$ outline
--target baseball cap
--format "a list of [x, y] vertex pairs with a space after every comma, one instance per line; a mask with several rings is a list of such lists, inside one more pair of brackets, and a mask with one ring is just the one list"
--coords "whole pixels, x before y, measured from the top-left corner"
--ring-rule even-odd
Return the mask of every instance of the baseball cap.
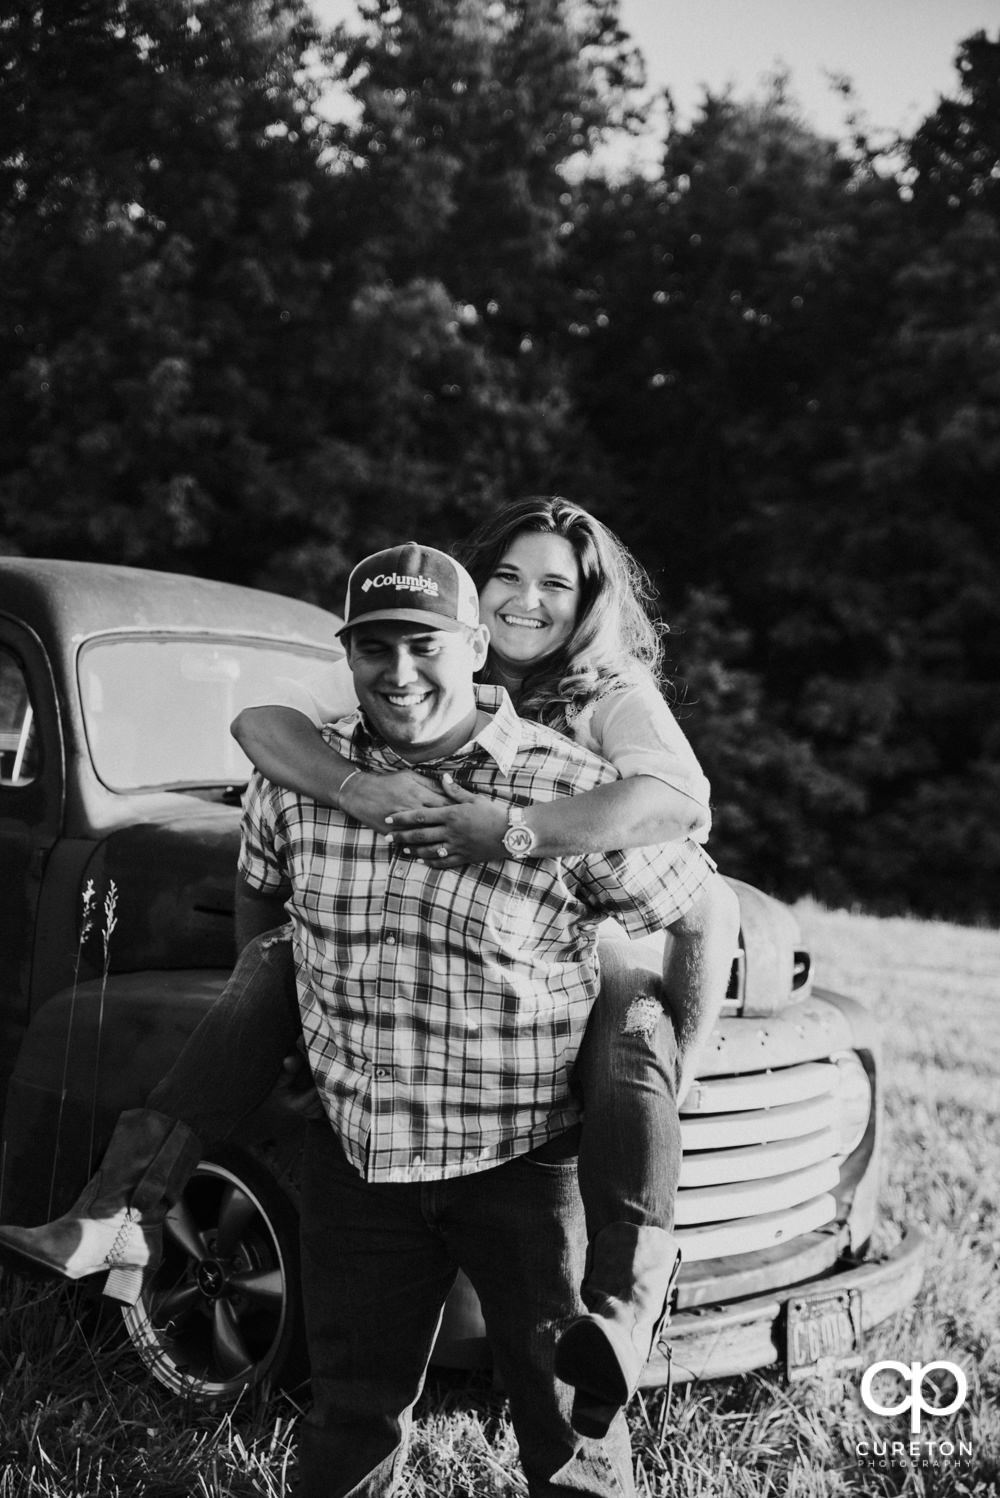
[[356, 565], [349, 576], [343, 626], [337, 633], [342, 635], [357, 624], [382, 620], [399, 620], [424, 624], [430, 628], [454, 631], [479, 625], [478, 592], [469, 573], [454, 558], [436, 549], [409, 542], [373, 554]]

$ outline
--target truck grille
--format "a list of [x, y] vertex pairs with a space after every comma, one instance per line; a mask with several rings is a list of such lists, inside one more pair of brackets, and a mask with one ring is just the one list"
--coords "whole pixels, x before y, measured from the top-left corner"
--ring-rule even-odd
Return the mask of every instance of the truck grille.
[[681, 1116], [683, 1154], [676, 1213], [676, 1230], [686, 1264], [745, 1253], [780, 1244], [833, 1222], [837, 1210], [834, 1192], [839, 1182], [837, 1068], [832, 1062], [812, 1061], [776, 1070], [711, 1078], [697, 1083], [686, 1099]]

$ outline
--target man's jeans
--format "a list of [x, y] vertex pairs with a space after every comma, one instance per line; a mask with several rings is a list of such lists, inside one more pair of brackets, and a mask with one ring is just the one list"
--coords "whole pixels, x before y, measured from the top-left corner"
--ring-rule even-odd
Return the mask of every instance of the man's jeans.
[[308, 1131], [303, 1183], [302, 1250], [306, 1322], [312, 1369], [313, 1405], [301, 1429], [300, 1464], [301, 1498], [378, 1498], [391, 1492], [404, 1463], [412, 1408], [419, 1395], [446, 1297], [461, 1267], [479, 1295], [498, 1371], [504, 1383], [531, 1498], [561, 1498], [568, 1494], [620, 1498], [634, 1493], [627, 1425], [620, 1413], [603, 1442], [584, 1440], [568, 1423], [573, 1392], [553, 1376], [554, 1343], [564, 1326], [583, 1310], [578, 1290], [583, 1274], [585, 1236], [572, 1135], [550, 1142], [539, 1151], [474, 1175], [423, 1183], [366, 1183], [346, 1160], [329, 1125], [315, 1122]]
[[[574, 1076], [586, 1111], [578, 1164], [589, 1238], [614, 1221], [671, 1228], [680, 1163], [680, 1139], [676, 1093], [677, 1050], [672, 1023], [661, 1006], [659, 980], [633, 967], [626, 944], [600, 944], [601, 993], [588, 1024]], [[146, 1105], [186, 1122], [206, 1145], [223, 1141], [266, 1098], [280, 1077], [282, 1059], [295, 1049], [301, 1035], [288, 926], [253, 940], [246, 946], [222, 995], [191, 1036], [172, 1069], [148, 1097]]]
[[[532, 1495], [632, 1493], [627, 1434], [619, 1418], [603, 1445], [580, 1441], [567, 1424], [571, 1391], [553, 1379], [552, 1353], [560, 1327], [579, 1312], [586, 1240], [614, 1221], [671, 1227], [680, 1159], [676, 1093], [677, 1050], [671, 1022], [660, 1005], [658, 980], [631, 968], [627, 946], [600, 945], [602, 984], [575, 1070], [586, 1113], [579, 1154], [559, 1163], [527, 1157], [490, 1171], [452, 1181], [387, 1187], [366, 1185], [346, 1163], [327, 1124], [312, 1127], [313, 1178], [325, 1183], [304, 1228], [309, 1330], [313, 1348], [316, 1406], [303, 1434], [304, 1498], [389, 1492], [390, 1475], [403, 1458], [410, 1408], [417, 1397], [444, 1297], [460, 1264], [478, 1290], [511, 1406]], [[248, 943], [222, 995], [194, 1032], [172, 1069], [147, 1099], [148, 1106], [185, 1121], [207, 1145], [223, 1141], [269, 1094], [301, 1036], [288, 926]], [[348, 1376], [346, 1413], [332, 1417], [346, 1379], [335, 1363], [350, 1353], [326, 1335], [344, 1305], [350, 1309], [360, 1367], [370, 1367], [368, 1386]], [[357, 1473], [345, 1487], [331, 1454], [342, 1442]], [[369, 1387], [387, 1392], [369, 1411]]]

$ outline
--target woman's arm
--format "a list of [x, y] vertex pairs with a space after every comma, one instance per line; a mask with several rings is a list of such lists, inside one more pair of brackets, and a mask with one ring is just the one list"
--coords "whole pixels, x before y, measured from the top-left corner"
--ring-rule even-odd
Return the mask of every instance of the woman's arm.
[[[710, 826], [709, 786], [692, 748], [663, 699], [651, 684], [632, 685], [599, 701], [577, 734], [582, 744], [614, 765], [623, 778], [577, 795], [525, 807], [524, 824], [537, 835], [534, 857], [555, 857], [661, 844], [689, 837], [703, 842]], [[448, 782], [443, 782], [455, 804], [439, 813], [422, 812], [392, 818], [397, 842], [442, 867], [506, 857], [501, 841], [507, 825], [506, 804], [475, 796]]]
[[274, 784], [308, 797], [326, 806], [339, 807], [338, 797], [343, 780], [356, 768], [350, 761], [328, 745], [311, 719], [303, 712], [285, 706], [265, 706], [244, 709], [231, 724], [231, 733], [254, 767]]
[[686, 838], [701, 824], [702, 812], [698, 804], [663, 781], [647, 775], [638, 775], [606, 784], [585, 793], [548, 802], [537, 802], [525, 809], [524, 824], [536, 834], [537, 844], [532, 856], [562, 856], [662, 844]]
[[[524, 823], [537, 837], [531, 857], [556, 857], [665, 843], [686, 837], [700, 822], [701, 810], [692, 800], [686, 817], [678, 815], [678, 794], [661, 781], [647, 776], [615, 781], [581, 794], [548, 802], [536, 802], [525, 809]], [[452, 799], [452, 805], [393, 815], [388, 819], [396, 843], [441, 867], [455, 867], [468, 862], [484, 862], [507, 857], [501, 840], [507, 828], [507, 803], [464, 790], [446, 775], [442, 784]]]
[[446, 803], [446, 797], [425, 777], [406, 771], [382, 774], [358, 771], [358, 767], [328, 744], [309, 716], [295, 709], [276, 705], [244, 709], [231, 724], [231, 731], [252, 764], [273, 783], [343, 812], [377, 831], [385, 833], [387, 818], [394, 812], [432, 808]]
[[585, 745], [611, 763], [626, 782], [634, 778], [659, 781], [661, 789], [654, 794], [649, 790], [651, 814], [656, 823], [656, 837], [646, 841], [670, 841], [682, 836], [705, 842], [711, 825], [710, 787], [692, 747], [666, 702], [652, 683], [636, 683], [598, 700], [586, 728], [577, 735]]

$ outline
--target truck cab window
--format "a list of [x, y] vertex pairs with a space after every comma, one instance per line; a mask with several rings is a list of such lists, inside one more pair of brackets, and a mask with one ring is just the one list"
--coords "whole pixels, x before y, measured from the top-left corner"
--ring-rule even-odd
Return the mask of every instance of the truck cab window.
[[38, 775], [40, 759], [34, 712], [23, 668], [18, 658], [0, 646], [0, 787], [18, 787], [31, 783]]

